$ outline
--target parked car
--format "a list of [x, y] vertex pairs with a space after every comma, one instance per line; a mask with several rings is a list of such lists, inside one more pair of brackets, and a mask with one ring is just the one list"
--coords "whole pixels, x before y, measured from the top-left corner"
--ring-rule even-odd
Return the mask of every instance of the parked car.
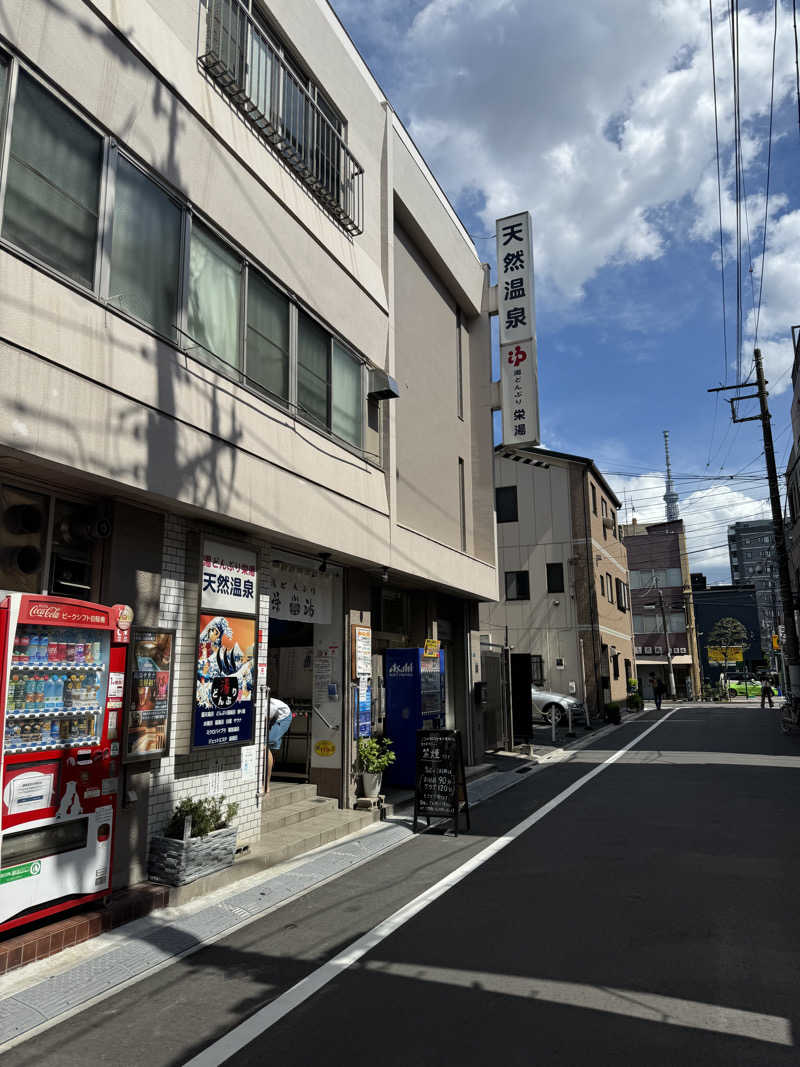
[[728, 685], [729, 691], [737, 695], [742, 695], [746, 697], [760, 696], [762, 682], [754, 678], [728, 678]]
[[532, 708], [534, 720], [538, 718], [552, 725], [554, 715], [557, 725], [567, 719], [569, 707], [572, 709], [573, 723], [584, 717], [584, 704], [571, 695], [531, 687]]

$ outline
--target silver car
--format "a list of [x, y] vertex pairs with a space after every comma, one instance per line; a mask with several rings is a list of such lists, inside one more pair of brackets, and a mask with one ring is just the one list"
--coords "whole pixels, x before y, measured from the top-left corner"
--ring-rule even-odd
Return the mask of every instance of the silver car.
[[556, 725], [567, 719], [570, 706], [572, 711], [573, 725], [584, 718], [584, 704], [572, 696], [547, 690], [532, 688], [531, 693], [532, 708], [534, 720], [539, 717], [551, 725], [555, 716]]

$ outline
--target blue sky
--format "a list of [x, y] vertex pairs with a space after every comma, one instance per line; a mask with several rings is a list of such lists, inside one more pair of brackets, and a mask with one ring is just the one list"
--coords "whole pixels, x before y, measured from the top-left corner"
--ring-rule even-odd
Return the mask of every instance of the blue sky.
[[[706, 389], [736, 376], [736, 288], [730, 25], [726, 0], [713, 0], [721, 158], [728, 353], [724, 358], [713, 93], [708, 4], [701, 0], [560, 0], [558, 5], [511, 0], [331, 0], [338, 14], [465, 223], [483, 259], [494, 263], [493, 219], [525, 208], [533, 213], [542, 436], [547, 446], [594, 457], [610, 479], [640, 520], [662, 518], [663, 429], [670, 429], [674, 471], [681, 475], [763, 474], [759, 423], [731, 426], [726, 403], [716, 404]], [[771, 399], [777, 459], [785, 465], [791, 442], [791, 325], [800, 322], [798, 291], [800, 236], [800, 161], [791, 2], [779, 3], [768, 225], [764, 258], [764, 218], [773, 25], [772, 2], [739, 0], [740, 93], [747, 211], [743, 218], [743, 372], [751, 367], [754, 338], [752, 288], [764, 274], [758, 338], [775, 391]], [[727, 577], [726, 525], [730, 520], [762, 517], [766, 481], [700, 481], [695, 478], [678, 481], [694, 566], [718, 581]]]

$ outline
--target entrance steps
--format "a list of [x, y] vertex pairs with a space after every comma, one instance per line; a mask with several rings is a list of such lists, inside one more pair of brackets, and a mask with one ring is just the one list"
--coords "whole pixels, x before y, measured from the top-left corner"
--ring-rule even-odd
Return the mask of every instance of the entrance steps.
[[319, 797], [315, 785], [272, 781], [269, 795], [261, 797], [261, 835], [259, 841], [249, 843], [248, 852], [238, 855], [232, 866], [183, 886], [169, 888], [169, 906], [176, 906], [224, 887], [229, 884], [356, 832], [379, 820], [380, 812], [339, 809], [335, 799]]

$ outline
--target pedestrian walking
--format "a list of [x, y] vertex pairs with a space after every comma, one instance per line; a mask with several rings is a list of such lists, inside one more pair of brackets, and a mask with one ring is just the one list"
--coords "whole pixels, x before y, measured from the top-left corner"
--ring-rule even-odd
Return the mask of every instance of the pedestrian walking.
[[660, 678], [656, 678], [655, 674], [650, 674], [650, 682], [653, 692], [656, 709], [660, 711], [663, 699], [666, 692], [666, 687], [664, 683]]
[[768, 679], [764, 679], [761, 689], [761, 708], [765, 709], [765, 701], [769, 701], [769, 707], [773, 709], [773, 689]]
[[270, 693], [268, 707], [268, 740], [266, 774], [266, 794], [270, 793], [270, 784], [274, 761], [273, 752], [279, 751], [285, 734], [291, 725], [293, 714], [289, 705], [274, 695]]

